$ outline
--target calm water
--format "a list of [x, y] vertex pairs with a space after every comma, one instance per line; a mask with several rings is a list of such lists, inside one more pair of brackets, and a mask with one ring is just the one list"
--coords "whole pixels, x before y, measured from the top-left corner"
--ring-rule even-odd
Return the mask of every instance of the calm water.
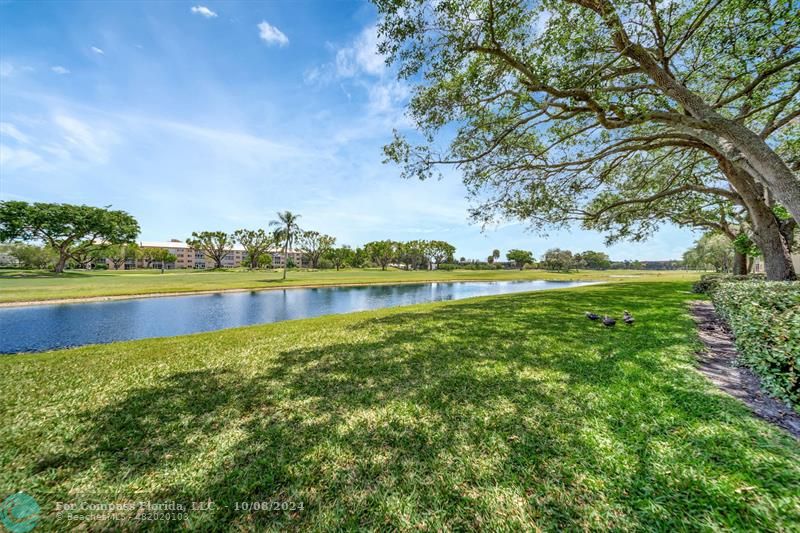
[[121, 300], [116, 301], [5, 308], [0, 308], [0, 354], [39, 351], [89, 344], [178, 335], [256, 324], [436, 301], [461, 299], [470, 297], [578, 286], [587, 282], [524, 281], [404, 284], [398, 285], [274, 290]]

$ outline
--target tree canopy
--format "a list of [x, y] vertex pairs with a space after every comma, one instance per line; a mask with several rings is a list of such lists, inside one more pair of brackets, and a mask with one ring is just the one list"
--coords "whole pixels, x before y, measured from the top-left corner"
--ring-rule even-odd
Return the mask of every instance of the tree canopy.
[[516, 266], [522, 270], [526, 264], [531, 264], [534, 260], [532, 252], [516, 249], [510, 249], [506, 254], [507, 259], [515, 262]]
[[426, 241], [425, 248], [432, 267], [433, 263], [437, 265], [445, 262], [452, 262], [456, 248], [449, 243], [439, 240]]
[[193, 232], [191, 238], [185, 242], [194, 249], [202, 251], [207, 257], [214, 261], [214, 268], [221, 268], [223, 265], [223, 260], [232, 250], [235, 242], [233, 237], [225, 232], [219, 231], [205, 231], [201, 232]]
[[173, 263], [177, 260], [177, 256], [169, 251], [168, 249], [162, 248], [158, 248], [150, 251], [150, 259], [152, 262], [159, 263], [161, 272], [163, 274], [165, 270], [167, 263]]
[[319, 262], [323, 255], [335, 245], [336, 238], [329, 235], [322, 234], [316, 231], [304, 231], [299, 234], [299, 239], [300, 249], [303, 253], [304, 257], [312, 268], [318, 268]]
[[542, 258], [542, 263], [546, 269], [558, 271], [568, 271], [576, 266], [576, 258], [570, 250], [565, 250], [558, 248], [554, 248], [547, 250]]
[[302, 216], [287, 210], [282, 212], [277, 212], [278, 218], [270, 222], [270, 226], [276, 228], [274, 232], [275, 240], [283, 243], [283, 279], [286, 279], [286, 274], [290, 261], [288, 253], [292, 245], [302, 232], [298, 224], [298, 220]]
[[364, 244], [364, 250], [368, 257], [380, 266], [382, 270], [386, 270], [386, 267], [396, 258], [397, 252], [397, 243], [390, 240], [384, 240], [380, 241], [375, 241]]
[[81, 205], [50, 203], [31, 203], [20, 201], [2, 201], [0, 205], [0, 241], [22, 240], [27, 241], [42, 241], [59, 255], [54, 267], [56, 272], [61, 274], [69, 258], [86, 256], [89, 251], [102, 247], [134, 242], [140, 230], [137, 220], [125, 211]]
[[686, 265], [692, 268], [704, 269], [710, 267], [718, 271], [730, 271], [732, 268], [734, 251], [731, 246], [730, 241], [720, 234], [709, 232], [696, 241], [692, 248], [685, 252], [683, 258]]
[[138, 245], [134, 243], [121, 244], [111, 245], [97, 252], [95, 255], [97, 259], [106, 259], [110, 260], [114, 269], [124, 268], [126, 261], [131, 260], [135, 261], [143, 255]]
[[351, 265], [355, 257], [355, 252], [348, 246], [340, 246], [342, 247], [330, 248], [324, 252], [324, 257], [329, 260], [337, 271], [346, 266]]
[[589, 269], [607, 269], [611, 267], [611, 261], [607, 253], [588, 250], [574, 256], [577, 263]]
[[253, 230], [240, 229], [233, 233], [233, 238], [242, 245], [246, 252], [247, 256], [247, 260], [251, 269], [258, 269], [261, 256], [267, 253], [275, 243], [274, 235], [264, 231], [263, 229]]
[[[499, 217], [520, 218], [541, 230], [585, 219], [612, 202], [673, 197], [681, 202], [693, 193], [735, 202], [742, 198], [748, 211], [764, 213], [779, 202], [797, 219], [800, 215], [800, 183], [794, 171], [800, 168], [800, 80], [800, 24], [796, 24], [796, 5], [788, 0], [753, 2], [726, 0], [657, 2], [638, 0], [473, 0], [468, 7], [457, 1], [375, 0], [381, 14], [381, 49], [398, 67], [400, 77], [416, 85], [408, 110], [423, 137], [422, 143], [398, 135], [385, 149], [388, 160], [401, 164], [405, 176], [428, 178], [442, 165], [458, 165], [474, 201], [473, 218], [484, 223]], [[786, 261], [767, 216], [752, 222], [755, 236], [773, 232], [757, 244], [773, 250], [778, 262]], [[647, 223], [637, 228], [623, 237], [647, 237]], [[775, 275], [793, 276], [791, 272], [776, 267]]]

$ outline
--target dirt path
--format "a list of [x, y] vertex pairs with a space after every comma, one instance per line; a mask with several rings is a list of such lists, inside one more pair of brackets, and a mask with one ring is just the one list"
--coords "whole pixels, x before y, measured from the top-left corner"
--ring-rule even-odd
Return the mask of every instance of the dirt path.
[[781, 402], [770, 397], [761, 390], [759, 378], [749, 369], [735, 366], [737, 352], [731, 336], [715, 312], [713, 305], [706, 301], [693, 301], [691, 305], [691, 313], [697, 325], [699, 336], [705, 346], [705, 350], [698, 354], [698, 370], [722, 390], [745, 403], [756, 416], [783, 428], [800, 440], [800, 415]]

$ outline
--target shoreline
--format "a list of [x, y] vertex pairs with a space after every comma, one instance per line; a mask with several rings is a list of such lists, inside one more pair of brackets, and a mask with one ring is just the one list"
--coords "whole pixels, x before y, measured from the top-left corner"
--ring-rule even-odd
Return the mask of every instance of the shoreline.
[[316, 284], [285, 285], [270, 287], [240, 288], [197, 290], [130, 294], [39, 300], [25, 301], [0, 302], [0, 309], [5, 308], [69, 304], [92, 303], [132, 299], [157, 298], [243, 292], [256, 292], [272, 290], [291, 289], [326, 288], [337, 288], [367, 286], [379, 286], [409, 284], [449, 283], [468, 282], [504, 282], [527, 281], [561, 281], [566, 282], [577, 281], [588, 284], [606, 283], [604, 281], [592, 280], [559, 280], [555, 279], [511, 280], [471, 279], [444, 279], [440, 280], [393, 281], [389, 282], [367, 282]]

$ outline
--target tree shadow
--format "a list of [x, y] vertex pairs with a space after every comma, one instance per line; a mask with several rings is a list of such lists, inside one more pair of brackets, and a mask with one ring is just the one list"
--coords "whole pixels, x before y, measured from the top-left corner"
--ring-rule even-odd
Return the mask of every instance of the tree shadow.
[[[101, 409], [83, 413], [82, 454], [41, 460], [39, 470], [56, 469], [65, 488], [80, 472], [92, 471], [94, 485], [119, 487], [140, 483], [149, 488], [150, 500], [216, 501], [218, 508], [193, 515], [189, 526], [200, 529], [511, 529], [527, 527], [684, 529], [717, 524], [726, 517], [745, 526], [763, 523], [764, 508], [747, 495], [721, 489], [739, 484], [768, 501], [785, 501], [787, 524], [796, 516], [800, 453], [788, 452], [732, 399], [714, 394], [680, 357], [664, 358], [671, 348], [682, 351], [692, 333], [689, 317], [676, 317], [674, 304], [683, 298], [677, 293], [660, 307], [646, 287], [597, 287], [581, 294], [581, 309], [560, 292], [515, 295], [385, 314], [351, 323], [343, 340], [311, 348], [284, 348], [255, 372], [236, 365], [172, 374], [155, 386], [136, 389]], [[585, 310], [621, 314], [622, 304], [638, 318], [635, 327], [607, 329], [582, 317]], [[303, 501], [300, 512], [240, 512], [233, 502]], [[192, 464], [188, 475], [170, 476], [170, 471], [183, 472]], [[154, 528], [170, 529], [171, 524], [155, 523]]]
[[26, 271], [14, 270], [0, 269], [0, 279], [38, 279], [43, 278], [56, 279], [77, 278], [81, 278], [89, 276], [89, 273], [84, 271], [73, 271], [67, 270], [60, 274], [54, 272], [44, 271], [34, 271], [24, 270]]

